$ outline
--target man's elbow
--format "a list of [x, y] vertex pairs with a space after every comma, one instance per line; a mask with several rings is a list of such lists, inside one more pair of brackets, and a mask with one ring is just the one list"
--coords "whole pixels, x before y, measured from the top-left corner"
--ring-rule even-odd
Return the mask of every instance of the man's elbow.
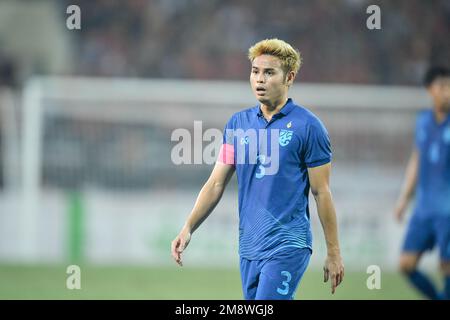
[[311, 188], [311, 192], [314, 197], [315, 198], [317, 199], [324, 196], [326, 197], [331, 196], [331, 191], [329, 187], [327, 186], [322, 186], [324, 187], [316, 188]]
[[214, 181], [213, 184], [213, 188], [216, 190], [222, 191], [225, 187], [225, 183], [222, 181]]
[[221, 193], [222, 192], [224, 191], [226, 185], [224, 181], [214, 179], [210, 179], [207, 184], [212, 191]]

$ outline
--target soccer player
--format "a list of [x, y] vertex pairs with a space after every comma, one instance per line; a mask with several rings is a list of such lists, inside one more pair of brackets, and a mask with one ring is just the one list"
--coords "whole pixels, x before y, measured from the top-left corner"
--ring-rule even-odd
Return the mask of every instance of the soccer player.
[[[415, 192], [415, 207], [408, 226], [400, 258], [399, 266], [401, 271], [418, 290], [430, 299], [450, 298], [450, 70], [442, 67], [430, 68], [424, 78], [424, 83], [432, 99], [434, 109], [421, 111], [417, 117], [415, 133], [415, 145], [407, 167], [405, 180], [394, 213], [397, 220], [401, 221], [410, 200]], [[418, 264], [424, 252], [436, 246], [439, 248], [441, 270], [445, 280], [444, 292], [440, 293], [426, 275], [417, 269]]]
[[312, 240], [308, 199], [310, 189], [314, 195], [320, 220], [324, 231], [327, 248], [327, 255], [324, 266], [324, 282], [330, 279], [332, 294], [344, 277], [344, 268], [339, 247], [336, 216], [329, 185], [331, 165], [331, 148], [328, 134], [323, 124], [312, 112], [288, 99], [288, 91], [301, 65], [300, 53], [289, 44], [279, 39], [267, 39], [257, 43], [249, 49], [248, 56], [251, 62], [250, 85], [259, 105], [234, 114], [226, 125], [222, 148], [212, 173], [200, 192], [193, 208], [179, 234], [172, 242], [172, 256], [178, 264], [182, 265], [181, 255], [190, 241], [192, 234], [208, 216], [218, 203], [233, 173], [237, 173], [239, 206], [239, 250], [242, 287], [245, 299], [293, 299], [298, 285], [308, 265], [312, 251]]

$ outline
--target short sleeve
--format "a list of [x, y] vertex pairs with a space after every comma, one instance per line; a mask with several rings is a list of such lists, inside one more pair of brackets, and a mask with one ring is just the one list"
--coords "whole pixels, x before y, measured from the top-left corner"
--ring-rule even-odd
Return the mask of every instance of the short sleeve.
[[227, 123], [225, 126], [223, 134], [223, 139], [219, 154], [217, 161], [221, 163], [226, 164], [234, 165], [235, 163], [234, 140], [234, 125], [233, 116]]
[[311, 124], [307, 127], [306, 138], [304, 150], [304, 159], [307, 167], [316, 167], [330, 162], [332, 158], [331, 144], [329, 136], [327, 131], [323, 124], [318, 120]]
[[423, 126], [424, 120], [424, 112], [420, 112], [417, 114], [415, 126], [414, 142], [415, 146], [419, 149], [423, 141], [425, 140], [426, 136], [424, 125]]
[[225, 126], [223, 133], [223, 144], [235, 145], [234, 144], [234, 129], [235, 131], [234, 122], [234, 117], [231, 117]]

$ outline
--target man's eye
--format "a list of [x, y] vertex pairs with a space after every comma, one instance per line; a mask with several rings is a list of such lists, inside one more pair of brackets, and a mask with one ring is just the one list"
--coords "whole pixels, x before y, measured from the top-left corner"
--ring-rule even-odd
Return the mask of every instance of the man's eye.
[[271, 71], [267, 71], [266, 74], [269, 75], [273, 75], [273, 72]]

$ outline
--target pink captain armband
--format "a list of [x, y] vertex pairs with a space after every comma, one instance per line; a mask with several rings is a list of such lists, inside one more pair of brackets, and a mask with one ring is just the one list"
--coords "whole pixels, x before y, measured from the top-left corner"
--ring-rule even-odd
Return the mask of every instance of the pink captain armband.
[[229, 144], [222, 144], [217, 161], [217, 162], [225, 164], [234, 165], [234, 146]]

